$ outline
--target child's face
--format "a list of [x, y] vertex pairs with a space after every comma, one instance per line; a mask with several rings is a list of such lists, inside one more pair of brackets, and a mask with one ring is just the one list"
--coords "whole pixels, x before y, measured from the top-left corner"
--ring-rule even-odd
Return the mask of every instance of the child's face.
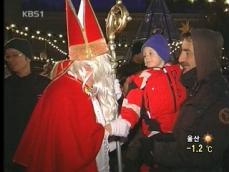
[[149, 47], [144, 47], [143, 50], [144, 61], [145, 65], [147, 68], [158, 67], [163, 67], [164, 63], [164, 60], [160, 58], [160, 56], [158, 54], [153, 48]]

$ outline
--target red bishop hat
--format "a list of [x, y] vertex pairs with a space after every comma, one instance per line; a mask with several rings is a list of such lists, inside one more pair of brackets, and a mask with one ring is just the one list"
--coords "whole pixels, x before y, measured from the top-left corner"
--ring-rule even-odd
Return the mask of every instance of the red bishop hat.
[[90, 59], [106, 53], [108, 52], [108, 47], [105, 39], [94, 12], [90, 3], [89, 0], [81, 0], [78, 15], [77, 15], [73, 4], [71, 0], [65, 0], [66, 4], [66, 16], [67, 30], [68, 42], [69, 56], [70, 60], [81, 60]]

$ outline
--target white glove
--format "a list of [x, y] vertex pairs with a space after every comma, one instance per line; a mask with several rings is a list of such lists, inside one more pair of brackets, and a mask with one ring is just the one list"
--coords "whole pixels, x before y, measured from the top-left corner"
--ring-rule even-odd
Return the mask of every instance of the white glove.
[[118, 100], [121, 98], [122, 94], [121, 87], [120, 89], [120, 84], [118, 79], [115, 79], [114, 82], [114, 87], [117, 101]]
[[110, 126], [111, 124], [111, 135], [119, 136], [123, 137], [127, 137], [128, 136], [131, 124], [126, 120], [121, 118], [118, 118], [118, 119], [111, 121]]

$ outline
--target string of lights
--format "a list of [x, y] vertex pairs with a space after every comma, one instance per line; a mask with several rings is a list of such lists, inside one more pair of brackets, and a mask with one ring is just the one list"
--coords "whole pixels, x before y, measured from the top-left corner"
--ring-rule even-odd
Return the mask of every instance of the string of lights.
[[[174, 42], [168, 44], [168, 47], [169, 45], [171, 52], [170, 50], [170, 55], [175, 54], [177, 54], [179, 50], [182, 43], [182, 41], [178, 40], [177, 40], [173, 41]], [[119, 57], [117, 62], [118, 64], [118, 68], [122, 66], [127, 63], [128, 63], [127, 59], [124, 57]], [[123, 45], [127, 45], [126, 48], [130, 46], [126, 43]], [[119, 44], [120, 43], [115, 43], [119, 46], [120, 48]]]
[[[212, 3], [216, 2], [216, 0], [207, 0], [208, 3]], [[229, 5], [229, 0], [225, 0], [224, 3], [227, 5]], [[187, 0], [192, 3], [193, 3], [199, 0]]]
[[[229, 73], [229, 58], [225, 55], [223, 55], [220, 59], [220, 60], [222, 71], [225, 75], [228, 75]], [[174, 54], [178, 54], [179, 51], [181, 47], [182, 41], [178, 40], [176, 41], [172, 41], [174, 42], [167, 44], [169, 45], [171, 52], [170, 50], [170, 55]], [[124, 57], [120, 57], [118, 61], [117, 60], [118, 65], [118, 69], [119, 68], [128, 62]]]
[[29, 38], [38, 40], [47, 42], [50, 46], [54, 48], [61, 53], [65, 55], [67, 55], [67, 52], [66, 52], [60, 48], [55, 44], [59, 43], [66, 44], [66, 42], [63, 38], [63, 35], [61, 34], [58, 35], [59, 38], [54, 38], [53, 34], [49, 33], [46, 34], [46, 36], [42, 35], [40, 30], [32, 31], [29, 30], [29, 27], [25, 26], [27, 27], [21, 28], [16, 26], [16, 24], [10, 24], [10, 25], [5, 27], [5, 29], [9, 32], [15, 33], [21, 36], [23, 36]]

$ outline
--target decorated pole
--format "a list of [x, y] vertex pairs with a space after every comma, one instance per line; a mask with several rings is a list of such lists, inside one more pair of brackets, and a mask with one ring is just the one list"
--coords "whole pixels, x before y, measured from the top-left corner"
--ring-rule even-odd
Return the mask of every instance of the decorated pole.
[[112, 58], [113, 68], [115, 70], [117, 66], [116, 59], [116, 55], [115, 50], [116, 46], [114, 40], [115, 42], [115, 35], [116, 33], [120, 33], [126, 26], [127, 22], [131, 20], [132, 19], [129, 15], [129, 13], [124, 5], [123, 5], [121, 0], [116, 0], [116, 4], [110, 10], [106, 19], [106, 34], [109, 42], [108, 43]]
[[[109, 48], [111, 55], [112, 69], [113, 67], [114, 75], [115, 75], [117, 65], [116, 58], [115, 47], [116, 49], [115, 39], [115, 35], [116, 33], [120, 33], [126, 26], [127, 22], [131, 20], [132, 19], [129, 15], [129, 13], [124, 5], [123, 5], [121, 0], [116, 0], [116, 4], [110, 10], [106, 19], [106, 36], [107, 34]], [[118, 140], [116, 143], [117, 151], [118, 169], [119, 172], [122, 172], [122, 159], [120, 143]]]

